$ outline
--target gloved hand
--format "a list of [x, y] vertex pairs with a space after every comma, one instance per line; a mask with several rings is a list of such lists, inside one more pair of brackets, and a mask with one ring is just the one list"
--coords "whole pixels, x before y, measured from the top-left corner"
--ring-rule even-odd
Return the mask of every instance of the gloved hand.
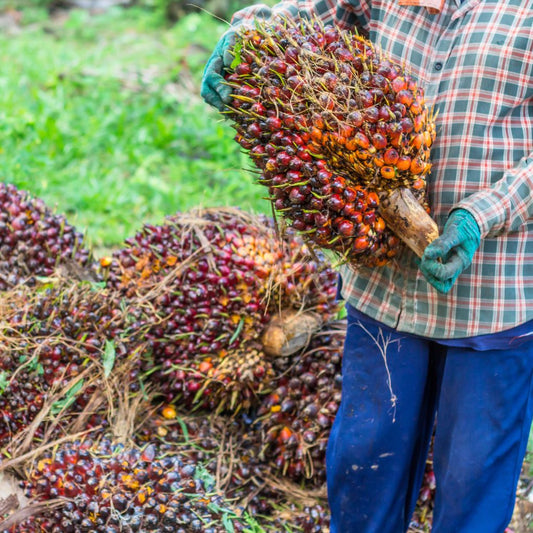
[[227, 51], [235, 44], [235, 30], [228, 30], [221, 38], [217, 44], [211, 56], [207, 62], [204, 71], [201, 86], [201, 95], [207, 103], [223, 111], [226, 105], [230, 100], [231, 88], [223, 83], [224, 79], [224, 69], [230, 66], [233, 60], [233, 56]]
[[441, 236], [427, 246], [419, 263], [419, 267], [426, 279], [435, 289], [444, 294], [449, 291], [460, 274], [471, 264], [473, 256], [480, 244], [481, 236], [479, 227], [473, 216], [467, 211], [463, 209], [458, 209], [451, 212]]

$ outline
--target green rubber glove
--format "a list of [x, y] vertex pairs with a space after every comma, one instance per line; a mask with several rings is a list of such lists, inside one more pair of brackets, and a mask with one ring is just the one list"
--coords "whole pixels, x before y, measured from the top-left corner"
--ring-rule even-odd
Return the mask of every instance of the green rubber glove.
[[479, 226], [472, 215], [464, 209], [457, 209], [451, 213], [444, 227], [442, 235], [426, 247], [419, 264], [420, 269], [429, 283], [438, 291], [445, 294], [450, 290], [458, 277], [471, 263], [475, 252], [480, 245], [481, 237]]
[[235, 30], [228, 30], [221, 38], [217, 44], [204, 69], [201, 85], [201, 95], [206, 102], [222, 111], [230, 101], [231, 88], [223, 83], [224, 79], [224, 69], [230, 66], [233, 60], [233, 56], [227, 50], [235, 44]]

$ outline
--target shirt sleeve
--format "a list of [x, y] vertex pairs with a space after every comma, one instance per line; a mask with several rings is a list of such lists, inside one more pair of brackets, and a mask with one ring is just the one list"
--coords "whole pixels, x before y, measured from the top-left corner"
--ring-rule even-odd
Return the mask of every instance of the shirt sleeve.
[[493, 187], [477, 192], [461, 201], [453, 208], [463, 208], [472, 213], [480, 227], [482, 237], [496, 237], [502, 234], [518, 230], [520, 226], [533, 219], [533, 152], [528, 156], [522, 159], [517, 166], [505, 173], [502, 179], [495, 183]]
[[272, 7], [262, 4], [258, 4], [247, 7], [235, 13], [231, 20], [232, 25], [249, 22], [255, 18], [267, 19], [279, 16], [285, 18], [293, 18], [300, 17], [308, 19], [317, 18], [325, 24], [332, 23], [343, 29], [352, 30], [356, 28], [362, 34], [368, 33], [371, 10], [371, 0], [283, 0]]

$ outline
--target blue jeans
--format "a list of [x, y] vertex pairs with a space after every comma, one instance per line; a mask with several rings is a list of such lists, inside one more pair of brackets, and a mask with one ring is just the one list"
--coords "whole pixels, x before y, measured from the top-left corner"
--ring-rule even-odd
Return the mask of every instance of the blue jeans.
[[350, 312], [348, 305], [348, 328], [343, 361], [343, 393], [341, 405], [331, 432], [327, 453], [328, 496], [332, 517], [331, 533], [400, 533], [407, 530], [422, 480], [427, 452], [437, 411], [438, 419], [434, 445], [434, 467], [437, 484], [432, 533], [502, 533], [512, 517], [516, 489], [527, 444], [533, 411], [533, 340], [514, 348], [478, 351], [467, 347], [446, 346], [431, 340], [399, 332]]

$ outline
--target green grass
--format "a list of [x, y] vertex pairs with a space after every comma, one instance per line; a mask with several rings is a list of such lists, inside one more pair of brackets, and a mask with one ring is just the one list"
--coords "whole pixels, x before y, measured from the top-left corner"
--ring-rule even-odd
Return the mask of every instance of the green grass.
[[157, 11], [137, 9], [114, 9], [96, 17], [84, 11], [72, 11], [66, 21], [50, 21], [43, 10], [27, 8], [23, 13], [24, 30], [14, 35], [0, 35], [0, 57], [3, 67], [0, 73], [0, 178], [41, 197], [87, 234], [90, 242], [97, 248], [113, 247], [135, 232], [145, 222], [161, 222], [164, 216], [196, 206], [237, 205], [251, 211], [268, 211], [262, 188], [253, 183], [253, 176], [242, 169], [249, 167], [248, 159], [233, 140], [233, 130], [199, 96], [201, 70], [225, 26], [204, 13], [189, 15], [172, 27], [168, 26]]

